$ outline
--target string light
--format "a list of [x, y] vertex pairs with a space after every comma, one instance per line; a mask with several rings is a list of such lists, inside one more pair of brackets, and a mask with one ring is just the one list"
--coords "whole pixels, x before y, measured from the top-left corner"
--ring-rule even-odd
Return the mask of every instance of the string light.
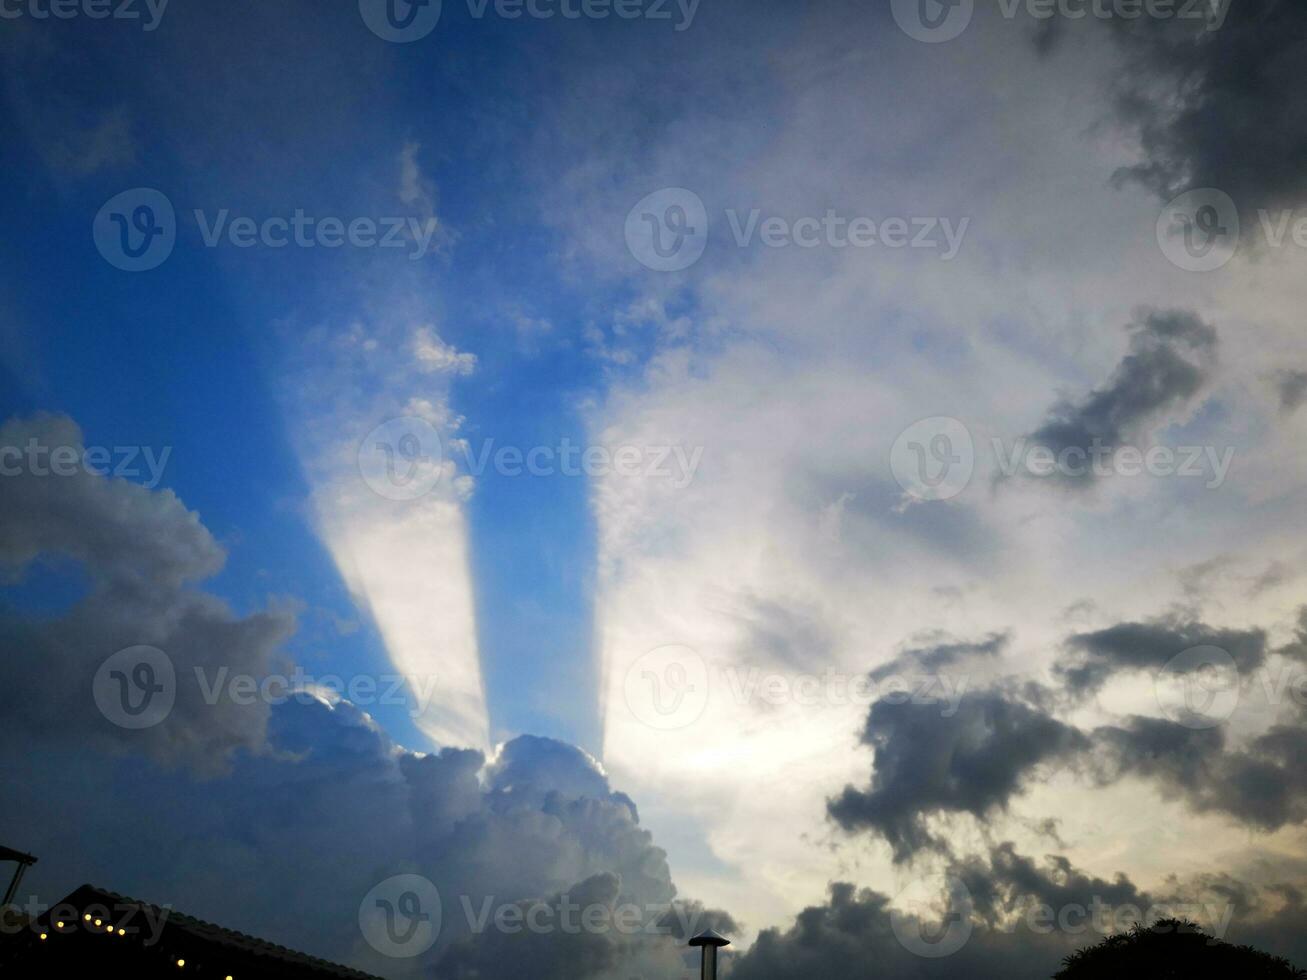
[[[93, 923], [97, 927], [104, 925], [107, 932], [111, 935], [115, 933], [122, 938], [126, 936], [126, 928], [116, 928], [111, 924], [105, 925], [102, 919], [96, 918]], [[186, 965], [186, 960], [180, 957], [175, 960], [176, 967], [183, 970]], [[55, 921], [53, 926], [57, 929], [64, 929], [66, 924], [64, 921]], [[47, 941], [49, 934], [42, 931], [39, 935], [40, 941]], [[89, 912], [83, 915], [83, 920], [88, 922], [92, 921], [92, 916]], [[233, 974], [225, 974], [225, 980], [234, 980]]]

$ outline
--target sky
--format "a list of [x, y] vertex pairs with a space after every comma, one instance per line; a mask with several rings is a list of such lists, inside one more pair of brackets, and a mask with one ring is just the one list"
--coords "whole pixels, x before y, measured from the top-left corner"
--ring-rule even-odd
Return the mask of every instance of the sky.
[[[685, 937], [709, 926], [730, 938], [728, 976], [1049, 977], [1066, 954], [1136, 922], [1182, 913], [1215, 935], [1307, 963], [1307, 599], [1303, 593], [1307, 413], [1305, 12], [1282, 0], [772, 2], [768, 0], [366, 0], [331, 3], [0, 2], [0, 163], [6, 175], [0, 269], [0, 844], [38, 855], [20, 899], [48, 907], [86, 881], [388, 977], [678, 977], [698, 974]], [[568, 928], [570, 908], [598, 910], [595, 927]]]

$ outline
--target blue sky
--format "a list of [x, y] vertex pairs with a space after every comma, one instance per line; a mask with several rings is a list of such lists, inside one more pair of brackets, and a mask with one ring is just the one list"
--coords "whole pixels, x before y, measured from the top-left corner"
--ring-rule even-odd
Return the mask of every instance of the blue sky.
[[[129, 105], [134, 119], [131, 183], [163, 190], [181, 215], [178, 246], [163, 268], [129, 276], [101, 261], [86, 230], [86, 215], [122, 186], [123, 169], [70, 184], [48, 172], [25, 186], [12, 211], [10, 312], [44, 326], [21, 340], [6, 365], [17, 381], [6, 389], [6, 414], [41, 409], [88, 420], [87, 440], [174, 448], [163, 479], [232, 548], [217, 588], [240, 608], [256, 607], [269, 595], [294, 596], [307, 605], [309, 634], [296, 640], [324, 671], [358, 669], [360, 659], [381, 655], [372, 629], [339, 636], [330, 620], [360, 621], [300, 504], [307, 490], [294, 431], [277, 400], [285, 359], [275, 325], [344, 319], [362, 306], [367, 289], [393, 275], [410, 281], [449, 342], [479, 357], [477, 383], [456, 384], [450, 401], [482, 446], [584, 444], [578, 406], [595, 397], [601, 373], [575, 338], [605, 296], [558, 275], [558, 240], [524, 201], [539, 173], [524, 174], [512, 161], [540, 138], [526, 124], [549, 105], [546, 91], [524, 98], [548, 73], [549, 30], [527, 39], [499, 25], [445, 18], [440, 50], [367, 43], [353, 17], [315, 14], [309, 34], [349, 48], [366, 81], [339, 104], [308, 106], [325, 124], [292, 135], [266, 127], [297, 110], [280, 104], [264, 119], [245, 117], [231, 133], [214, 126], [198, 146], [191, 143], [193, 113], [222, 112], [225, 93], [193, 78], [188, 102], [151, 79], [160, 38], [114, 24], [111, 35], [83, 23], [60, 25], [59, 52], [85, 40], [57, 92], [84, 120]], [[585, 475], [499, 478], [491, 467], [468, 508], [479, 633], [496, 730], [502, 736], [528, 731], [557, 735], [598, 750], [598, 732], [590, 639], [590, 599], [594, 546]], [[292, 204], [323, 215], [378, 214], [368, 206], [399, 184], [399, 152], [414, 143], [426, 178], [439, 185], [440, 221], [457, 243], [415, 262], [403, 250], [376, 258], [342, 251], [205, 249], [193, 208], [289, 216]], [[240, 75], [242, 58], [256, 69], [243, 85], [291, 88], [303, 100], [334, 73], [312, 59], [262, 64], [240, 47], [220, 54], [215, 74]], [[32, 142], [14, 141], [5, 148], [11, 170], [38, 173], [44, 169]], [[417, 740], [402, 712], [382, 719], [399, 737]], [[79, 270], [79, 289], [51, 289], [72, 265]], [[17, 245], [28, 234], [43, 244], [33, 249]], [[263, 99], [251, 90], [241, 112]]]

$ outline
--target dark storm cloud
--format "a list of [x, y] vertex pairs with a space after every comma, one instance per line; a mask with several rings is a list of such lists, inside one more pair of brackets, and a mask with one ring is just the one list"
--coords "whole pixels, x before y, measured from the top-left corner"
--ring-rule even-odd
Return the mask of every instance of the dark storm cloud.
[[[277, 610], [240, 617], [217, 598], [193, 587], [221, 570], [226, 553], [170, 490], [152, 491], [126, 480], [101, 475], [79, 464], [57, 475], [45, 462], [34, 467], [20, 462], [8, 467], [18, 472], [0, 476], [0, 582], [19, 585], [37, 569], [62, 571], [82, 587], [74, 602], [56, 614], [27, 612], [0, 604], [0, 708], [10, 723], [57, 738], [90, 739], [97, 744], [140, 749], [163, 761], [184, 763], [202, 771], [222, 767], [233, 749], [261, 746], [268, 715], [264, 702], [244, 706], [229, 698], [206, 704], [195, 670], [264, 676], [278, 666], [276, 651], [295, 628], [292, 614]], [[176, 703], [165, 723], [132, 732], [116, 726], [97, 708], [92, 686], [101, 663], [118, 650], [139, 645], [155, 646], [171, 657], [177, 676]], [[26, 447], [33, 439], [46, 453], [64, 446], [79, 457], [84, 445], [79, 427], [66, 417], [42, 415], [0, 426], [0, 447]]]
[[[937, 706], [883, 698], [871, 706], [861, 740], [875, 750], [869, 787], [848, 786], [828, 803], [828, 814], [845, 832], [869, 832], [889, 843], [895, 863], [905, 863], [923, 851], [950, 853], [941, 829], [931, 824], [966, 813], [980, 822], [1006, 810], [1011, 798], [1021, 795], [1043, 766], [1069, 767], [1101, 786], [1132, 778], [1151, 784], [1167, 799], [1178, 799], [1195, 812], [1219, 813], [1251, 829], [1269, 831], [1307, 820], [1307, 719], [1299, 712], [1243, 744], [1232, 746], [1222, 725], [1187, 725], [1169, 718], [1128, 716], [1116, 724], [1080, 729], [1058, 717], [1119, 673], [1156, 675], [1176, 656], [1195, 647], [1216, 647], [1227, 652], [1245, 680], [1270, 662], [1302, 661], [1307, 653], [1307, 609], [1301, 609], [1294, 640], [1271, 650], [1265, 630], [1220, 628], [1176, 619], [1126, 623], [1069, 637], [1052, 672], [1059, 686], [999, 681], [982, 690], [968, 690], [951, 717]], [[911, 648], [880, 672], [926, 661], [947, 664], [978, 656], [986, 660], [1007, 641], [1002, 633], [978, 643], [950, 642]]]
[[[1304, 944], [1296, 931], [1307, 923], [1301, 900], [1285, 902], [1284, 886], [1257, 887], [1228, 877], [1172, 881], [1156, 893], [1142, 889], [1121, 873], [1108, 880], [1079, 869], [1062, 855], [1051, 855], [1039, 863], [1006, 842], [990, 848], [988, 854], [953, 863], [943, 872], [963, 886], [946, 908], [969, 921], [971, 932], [957, 951], [933, 959], [917, 955], [900, 942], [899, 935], [929, 936], [942, 930], [936, 917], [923, 922], [888, 895], [842, 882], [832, 883], [827, 902], [802, 910], [789, 930], [764, 929], [754, 947], [735, 962], [732, 980], [768, 980], [806, 976], [840, 978], [873, 977], [895, 980], [966, 977], [978, 980], [1044, 980], [1056, 971], [1062, 958], [1077, 948], [1095, 943], [1107, 935], [1081, 910], [1104, 909], [1100, 921], [1124, 929], [1137, 919], [1152, 921], [1176, 910], [1188, 913], [1211, 931], [1228, 925], [1230, 937], [1242, 942], [1256, 936], [1265, 948], [1282, 954], [1300, 953]], [[1031, 916], [1035, 909], [1049, 909], [1048, 919]]]
[[[1307, 951], [1307, 910], [1297, 889], [1281, 884], [1259, 886], [1227, 876], [1199, 876], [1182, 882], [1172, 878], [1152, 892], [1141, 888], [1122, 873], [1106, 880], [1076, 867], [1063, 855], [1049, 855], [1040, 863], [1006, 842], [990, 847], [988, 854], [953, 863], [942, 872], [963, 886], [945, 900], [940, 875], [941, 908], [921, 919], [891, 896], [843, 882], [831, 883], [827, 902], [803, 910], [789, 929], [766, 928], [750, 951], [735, 961], [732, 980], [768, 980], [807, 976], [835, 978], [875, 977], [890, 980], [967, 977], [981, 980], [1046, 980], [1072, 950], [1099, 942], [1112, 929], [1126, 929], [1136, 920], [1150, 922], [1173, 913], [1187, 916], [1213, 934], [1220, 930], [1230, 942], [1255, 942], [1259, 948], [1301, 959]], [[968, 920], [971, 932], [956, 951], [932, 959], [912, 953], [898, 937], [937, 936], [943, 931], [938, 912], [946, 909]], [[1085, 910], [1103, 910], [1097, 921]], [[1035, 910], [1048, 910], [1042, 919]]]
[[[1096, 446], [1111, 450], [1126, 445], [1138, 445], [1149, 429], [1162, 423], [1168, 415], [1185, 409], [1210, 380], [1218, 343], [1216, 331], [1190, 311], [1143, 311], [1129, 327], [1129, 349], [1106, 383], [1079, 401], [1063, 401], [1051, 409], [1045, 422], [1025, 438], [1030, 447], [1045, 447], [1057, 457], [1069, 450], [1078, 454], [1077, 469]], [[1083, 476], [1058, 472], [1056, 477], [1063, 485], [1088, 487], [1094, 480], [1092, 469], [1085, 468]]]
[[1252, 829], [1271, 831], [1307, 820], [1307, 730], [1300, 725], [1276, 725], [1241, 749], [1228, 750], [1221, 728], [1193, 729], [1162, 719], [1131, 717], [1120, 727], [1103, 727], [1092, 732], [1099, 766], [1105, 766], [1104, 779], [1111, 781], [1132, 775], [1154, 782], [1168, 798], [1182, 798], [1194, 811], [1220, 813]]
[[871, 785], [864, 790], [850, 786], [828, 802], [828, 813], [845, 831], [872, 830], [890, 843], [896, 863], [905, 861], [924, 848], [947, 851], [947, 843], [929, 831], [927, 817], [968, 812], [979, 820], [1006, 807], [1010, 799], [1021, 792], [1037, 765], [1067, 761], [1088, 748], [1086, 737], [1015, 694], [995, 689], [966, 694], [953, 715], [944, 717], [938, 706], [883, 699], [872, 705], [861, 740], [875, 750]]
[[1117, 178], [1141, 182], [1166, 200], [1189, 188], [1214, 187], [1225, 191], [1250, 215], [1255, 209], [1302, 205], [1307, 191], [1307, 79], [1300, 68], [1307, 58], [1307, 5], [1283, 0], [1231, 0], [1222, 27], [1208, 31], [1200, 24], [1140, 19], [1127, 22], [1117, 18], [1115, 33], [1127, 53], [1130, 70], [1119, 103], [1120, 119], [1138, 136], [1144, 160], [1120, 172]]
[[1118, 671], [1157, 671], [1182, 652], [1198, 646], [1214, 646], [1227, 652], [1241, 672], [1253, 670], [1262, 665], [1267, 654], [1267, 634], [1261, 629], [1246, 630], [1213, 628], [1199, 622], [1167, 619], [1149, 622], [1125, 622], [1097, 631], [1075, 634], [1067, 640], [1065, 654], [1054, 667], [1054, 672], [1062, 681], [1068, 692], [1075, 696], [1095, 692]]

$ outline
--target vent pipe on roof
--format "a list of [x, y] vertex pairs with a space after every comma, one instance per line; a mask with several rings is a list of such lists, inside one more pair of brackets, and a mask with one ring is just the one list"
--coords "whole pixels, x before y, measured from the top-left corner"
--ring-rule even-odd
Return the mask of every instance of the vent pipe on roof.
[[708, 929], [689, 940], [688, 945], [692, 947], [702, 947], [701, 980], [716, 980], [717, 974], [717, 952], [718, 948], [729, 945], [729, 941], [712, 930]]

